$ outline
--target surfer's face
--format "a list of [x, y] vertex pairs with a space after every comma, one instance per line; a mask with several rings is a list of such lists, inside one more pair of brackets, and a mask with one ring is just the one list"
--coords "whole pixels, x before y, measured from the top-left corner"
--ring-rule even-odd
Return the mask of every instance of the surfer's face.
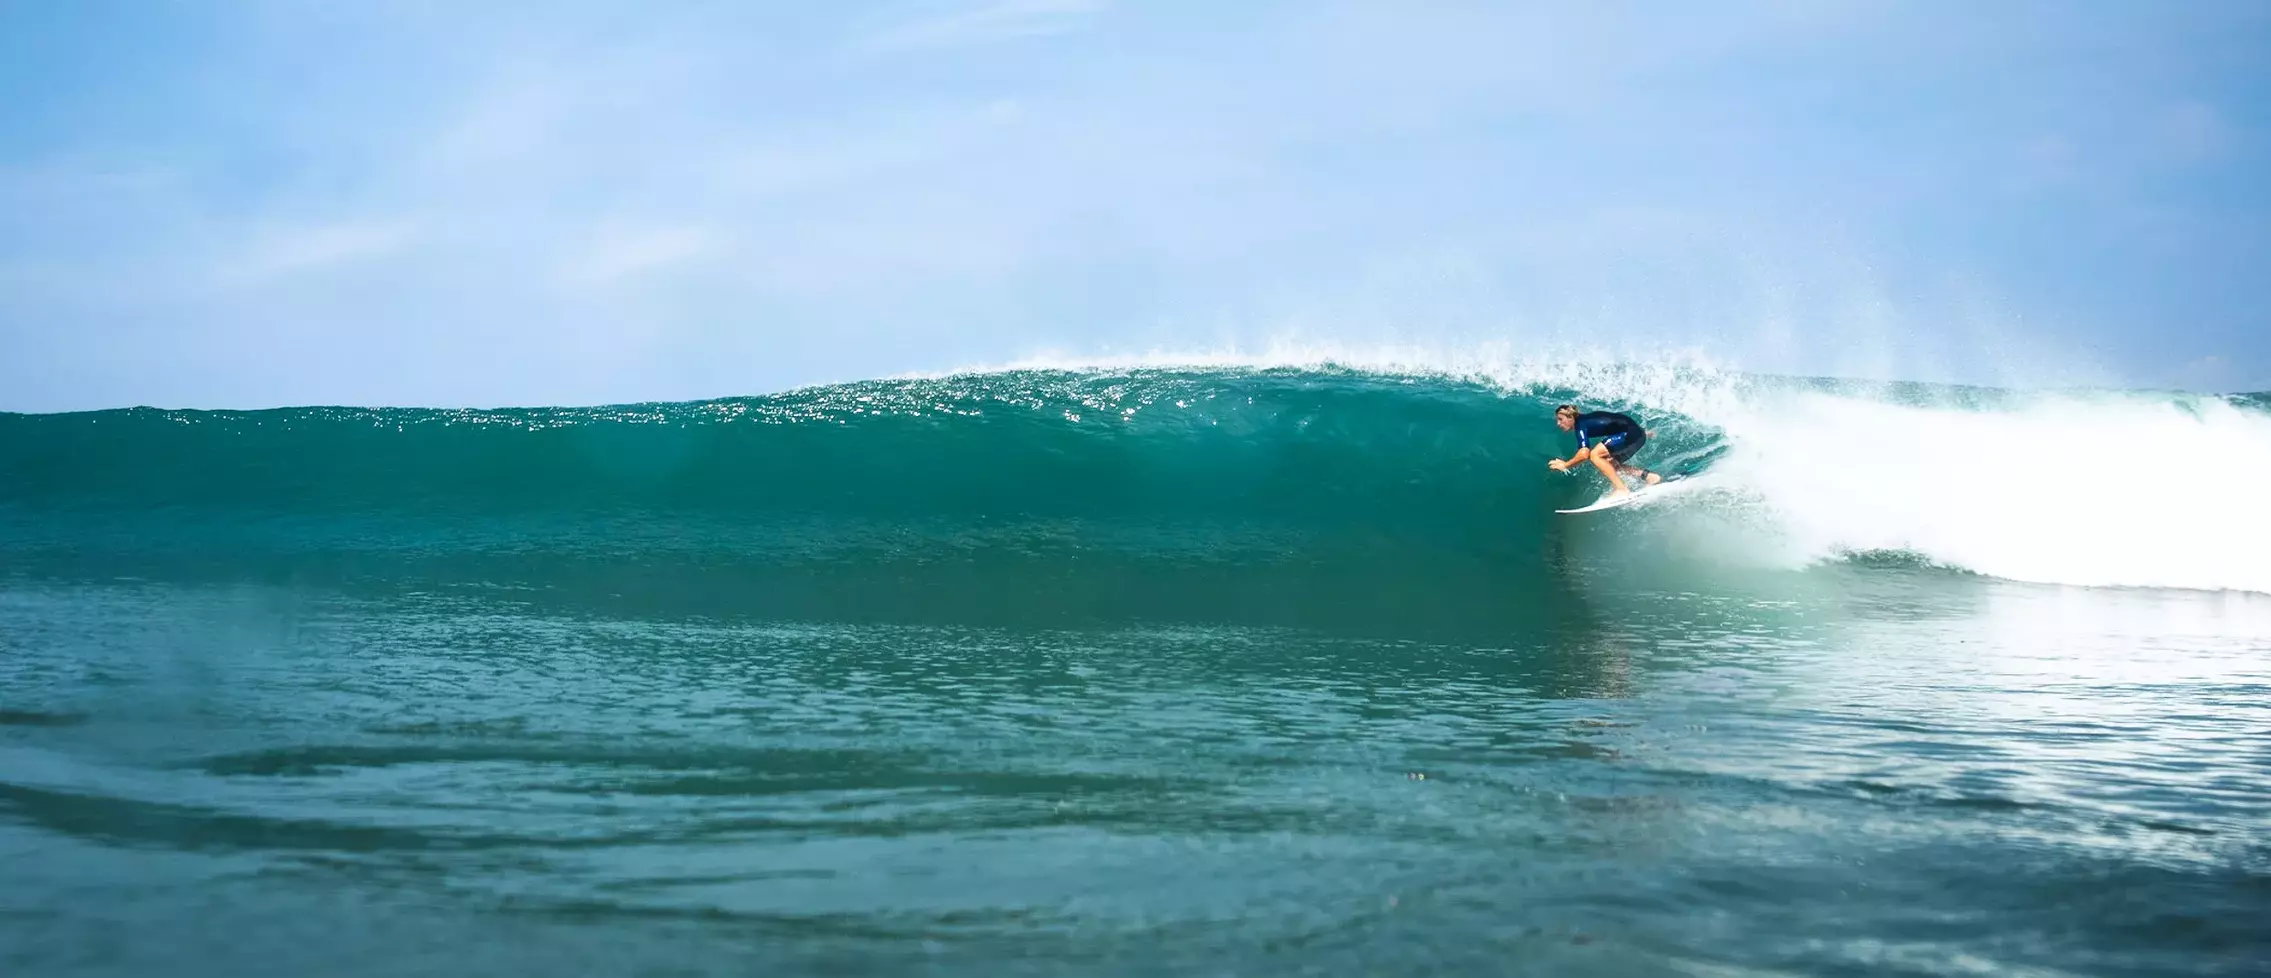
[[1558, 427], [1565, 431], [1573, 429], [1575, 416], [1567, 413], [1561, 413], [1556, 415], [1556, 422]]

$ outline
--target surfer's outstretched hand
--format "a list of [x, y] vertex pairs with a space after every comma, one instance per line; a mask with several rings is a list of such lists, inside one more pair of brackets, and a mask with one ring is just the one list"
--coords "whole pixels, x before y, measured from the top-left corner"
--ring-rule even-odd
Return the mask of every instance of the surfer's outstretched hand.
[[1568, 464], [1567, 460], [1556, 458], [1548, 462], [1549, 468], [1558, 471], [1565, 470]]

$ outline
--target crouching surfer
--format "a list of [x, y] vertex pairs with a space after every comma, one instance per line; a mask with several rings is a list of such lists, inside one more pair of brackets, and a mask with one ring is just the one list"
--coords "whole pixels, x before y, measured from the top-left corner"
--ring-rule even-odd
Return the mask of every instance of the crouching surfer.
[[1575, 433], [1578, 451], [1568, 459], [1556, 458], [1547, 464], [1556, 471], [1564, 471], [1589, 459], [1610, 483], [1612, 497], [1631, 493], [1619, 473], [1640, 475], [1650, 486], [1661, 482], [1660, 475], [1629, 463], [1629, 459], [1646, 443], [1647, 433], [1638, 422], [1624, 414], [1604, 411], [1580, 413], [1574, 405], [1558, 406], [1555, 417], [1558, 428]]

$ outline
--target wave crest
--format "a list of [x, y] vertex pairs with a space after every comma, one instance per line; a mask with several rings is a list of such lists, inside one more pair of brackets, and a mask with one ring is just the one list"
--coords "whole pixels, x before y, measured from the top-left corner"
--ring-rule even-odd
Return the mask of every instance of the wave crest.
[[[1888, 552], [2004, 578], [2066, 584], [2271, 591], [2271, 518], [2236, 495], [2271, 478], [2271, 415], [2250, 399], [2112, 392], [2032, 393], [1758, 377], [1680, 361], [1646, 365], [1371, 358], [1352, 366], [1313, 356], [1282, 361], [1039, 366], [825, 386], [762, 397], [610, 407], [472, 411], [319, 408], [253, 412], [124, 411], [0, 418], [0, 518], [15, 539], [54, 546], [92, 525], [114, 539], [222, 547], [255, 536], [274, 546], [708, 554], [704, 559], [773, 561], [935, 553], [1175, 555], [1180, 560], [1367, 560], [1393, 549], [1404, 565], [1440, 558], [1541, 565], [1548, 540], [1612, 535], [1786, 567]], [[1571, 448], [1550, 413], [1562, 401], [1629, 411], [1658, 431], [1641, 462], [1659, 471], [1695, 473], [1705, 487], [1654, 506], [1573, 520], [1550, 512], [1600, 492], [1590, 472], [1556, 477], [1542, 463]]]

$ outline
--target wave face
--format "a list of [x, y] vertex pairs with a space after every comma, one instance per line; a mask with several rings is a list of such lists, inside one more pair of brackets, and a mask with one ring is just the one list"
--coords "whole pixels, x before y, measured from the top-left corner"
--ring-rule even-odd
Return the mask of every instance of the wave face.
[[[1492, 369], [1455, 372], [1316, 366], [1154, 365], [1114, 369], [1022, 369], [855, 383], [760, 397], [619, 407], [488, 410], [313, 408], [241, 412], [138, 409], [63, 415], [0, 415], [0, 532], [21, 563], [96, 573], [228, 570], [254, 559], [280, 573], [374, 573], [405, 560], [460, 568], [493, 580], [603, 575], [611, 585], [797, 571], [765, 582], [784, 602], [825, 573], [842, 583], [926, 573], [957, 601], [956, 576], [1012, 566], [1042, 577], [1142, 571], [1091, 595], [1105, 601], [1117, 586], [1209, 590], [1227, 602], [1281, 574], [1402, 581], [1429, 593], [1548, 577], [1573, 540], [1639, 560], [1676, 554], [1785, 570], [1886, 555], [2008, 579], [2076, 585], [2271, 591], [2271, 519], [2251, 488], [2271, 482], [2271, 414], [2264, 399], [2123, 392], [2024, 394], [1964, 388], [1794, 380], [1665, 367]], [[1656, 431], [1640, 463], [1694, 477], [1695, 488], [1648, 506], [1576, 519], [1551, 512], [1598, 496], [1598, 477], [1554, 475], [1543, 462], [1572, 448], [1550, 414], [1563, 401], [1630, 412]]]

